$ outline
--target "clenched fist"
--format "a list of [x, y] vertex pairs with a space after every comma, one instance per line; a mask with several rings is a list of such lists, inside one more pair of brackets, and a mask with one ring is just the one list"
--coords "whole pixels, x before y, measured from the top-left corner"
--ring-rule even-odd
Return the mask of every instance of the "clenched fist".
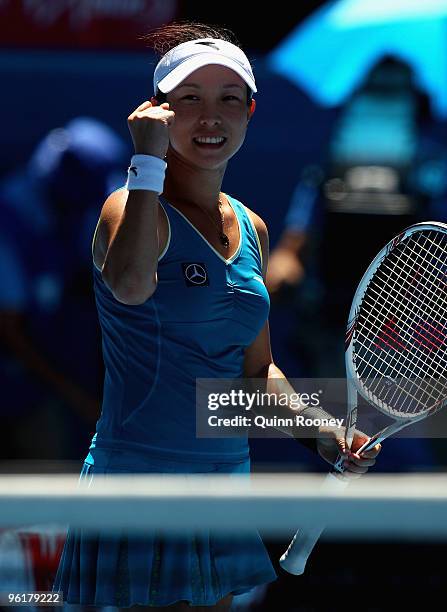
[[142, 154], [155, 156], [164, 159], [168, 150], [169, 142], [169, 128], [173, 123], [175, 116], [174, 111], [169, 110], [169, 102], [163, 103], [159, 106], [153, 105], [150, 101], [146, 101], [136, 108], [128, 117], [128, 126], [131, 134], [135, 149], [135, 154]]

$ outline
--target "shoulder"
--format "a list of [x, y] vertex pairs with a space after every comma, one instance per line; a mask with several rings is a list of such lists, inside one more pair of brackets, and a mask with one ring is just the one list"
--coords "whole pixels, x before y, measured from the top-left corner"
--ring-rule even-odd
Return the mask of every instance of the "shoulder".
[[111, 225], [115, 221], [118, 216], [120, 219], [127, 201], [128, 193], [127, 189], [125, 187], [121, 187], [109, 195], [105, 201], [100, 214], [100, 225], [104, 226]]
[[257, 234], [259, 240], [262, 260], [264, 269], [267, 265], [269, 252], [269, 242], [268, 229], [266, 224], [262, 218], [256, 213], [249, 208], [243, 203], [244, 208], [252, 222]]
[[248, 214], [259, 236], [263, 235], [264, 237], [268, 238], [268, 229], [266, 224], [260, 216], [250, 209], [243, 203], [244, 208]]
[[103, 205], [93, 239], [92, 250], [94, 262], [98, 269], [102, 269], [109, 244], [114, 232], [117, 228], [126, 204], [128, 191], [123, 187], [118, 189], [109, 195]]
[[[126, 205], [129, 193], [127, 189], [123, 186], [109, 195], [103, 205], [96, 229], [93, 239], [92, 251], [95, 265], [101, 270], [107, 253], [109, 245], [115, 234], [121, 221], [122, 216]], [[161, 253], [165, 247], [169, 235], [168, 220], [163, 208], [159, 206], [158, 224], [159, 234], [159, 252]]]

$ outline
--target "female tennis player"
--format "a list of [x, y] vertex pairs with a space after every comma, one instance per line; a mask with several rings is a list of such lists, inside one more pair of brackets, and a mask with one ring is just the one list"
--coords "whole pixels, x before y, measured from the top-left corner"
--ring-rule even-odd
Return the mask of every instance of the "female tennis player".
[[[227, 163], [241, 147], [256, 105], [253, 95], [257, 90], [250, 62], [228, 32], [200, 24], [182, 22], [156, 31], [148, 37], [164, 53], [154, 71], [154, 96], [137, 107], [127, 119], [135, 149], [129, 168], [127, 185], [109, 196], [103, 207], [93, 241], [94, 287], [103, 338], [103, 351], [106, 370], [102, 411], [80, 478], [88, 479], [103, 473], [250, 473], [249, 446], [246, 438], [197, 438], [195, 428], [195, 379], [253, 377], [286, 379], [271, 358], [268, 323], [269, 297], [264, 284], [268, 257], [268, 233], [261, 218], [233, 197], [220, 191]], [[257, 531], [243, 538], [220, 537], [214, 534], [185, 534], [182, 538], [150, 536], [137, 538], [122, 533], [113, 538], [100, 533], [95, 537], [70, 529], [53, 589], [63, 591], [66, 602], [94, 606], [110, 606], [181, 610], [229, 610], [233, 595], [247, 592], [257, 585], [275, 580], [276, 574]], [[332, 462], [345, 442], [339, 432], [318, 442], [320, 455]], [[348, 471], [357, 476], [374, 463], [377, 448], [363, 458], [347, 453]], [[274, 111], [280, 121], [287, 121], [288, 105], [280, 103]], [[353, 451], [369, 438], [360, 433], [353, 444]]]

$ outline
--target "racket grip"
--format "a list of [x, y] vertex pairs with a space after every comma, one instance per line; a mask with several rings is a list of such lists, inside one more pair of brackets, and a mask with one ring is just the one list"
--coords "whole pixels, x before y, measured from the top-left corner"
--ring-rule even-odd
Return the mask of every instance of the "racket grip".
[[288, 548], [281, 557], [279, 562], [281, 567], [290, 574], [299, 575], [304, 573], [307, 561], [324, 528], [325, 527], [316, 527], [306, 530], [297, 530]]
[[[315, 526], [310, 528], [297, 530], [289, 546], [285, 552], [281, 557], [279, 562], [281, 567], [289, 573], [296, 575], [300, 575], [304, 573], [307, 561], [313, 549], [325, 527], [323, 526]], [[343, 490], [349, 482], [338, 477], [333, 473], [329, 473], [325, 478], [322, 489], [324, 491], [333, 491]]]

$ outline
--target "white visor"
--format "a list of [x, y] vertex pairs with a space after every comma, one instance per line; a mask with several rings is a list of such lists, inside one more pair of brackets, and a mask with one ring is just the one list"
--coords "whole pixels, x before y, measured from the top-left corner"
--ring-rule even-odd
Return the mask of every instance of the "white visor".
[[206, 38], [185, 42], [173, 48], [164, 55], [158, 63], [155, 69], [153, 83], [155, 96], [158, 88], [163, 93], [170, 92], [192, 73], [199, 68], [211, 64], [221, 65], [230, 68], [240, 76], [247, 84], [253, 93], [257, 92], [254, 76], [250, 63], [244, 52], [238, 47], [229, 42], [220, 39]]

